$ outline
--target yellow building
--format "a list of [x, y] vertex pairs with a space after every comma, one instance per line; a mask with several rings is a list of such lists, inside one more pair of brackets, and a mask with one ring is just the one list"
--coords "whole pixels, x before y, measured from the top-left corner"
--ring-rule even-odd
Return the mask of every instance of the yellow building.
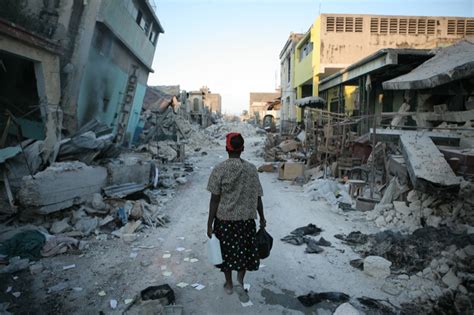
[[[372, 15], [334, 14], [321, 14], [297, 45], [295, 52], [295, 75], [294, 86], [297, 92], [297, 98], [319, 95], [318, 86], [320, 81], [355, 62], [383, 48], [414, 48], [423, 49], [447, 46], [463, 38], [474, 40], [474, 18], [454, 17], [393, 16]], [[346, 87], [343, 94], [346, 112], [352, 111], [352, 105], [355, 99], [353, 87]], [[329, 90], [327, 103], [331, 104], [334, 98], [340, 98], [339, 94]], [[298, 109], [297, 120], [301, 122], [301, 111]]]

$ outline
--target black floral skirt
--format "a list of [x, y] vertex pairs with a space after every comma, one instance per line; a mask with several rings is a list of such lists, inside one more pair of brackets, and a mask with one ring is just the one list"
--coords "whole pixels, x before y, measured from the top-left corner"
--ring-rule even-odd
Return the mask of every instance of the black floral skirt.
[[256, 227], [255, 220], [226, 221], [215, 218], [214, 227], [214, 233], [220, 242], [222, 254], [223, 263], [215, 266], [221, 269], [221, 271], [241, 271], [239, 270], [256, 271], [259, 267], [259, 260], [258, 251], [256, 243]]

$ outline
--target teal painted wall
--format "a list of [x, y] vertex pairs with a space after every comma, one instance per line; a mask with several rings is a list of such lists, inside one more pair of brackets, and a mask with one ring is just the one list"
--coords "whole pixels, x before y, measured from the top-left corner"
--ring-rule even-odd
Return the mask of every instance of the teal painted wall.
[[129, 120], [127, 129], [126, 134], [127, 134], [126, 139], [134, 139], [134, 134], [136, 130], [139, 125], [140, 118], [140, 114], [142, 109], [143, 101], [145, 94], [146, 90], [146, 86], [139, 83], [138, 82], [134, 98], [133, 106]]
[[[106, 124], [116, 130], [118, 114], [127, 82], [128, 78], [128, 74], [107, 58], [98, 53], [95, 48], [91, 48], [87, 65], [84, 76], [81, 82], [80, 94], [78, 102], [77, 111], [79, 126], [83, 125], [94, 118]], [[137, 127], [139, 123], [141, 111], [146, 90], [146, 85], [138, 82], [135, 94], [131, 113], [126, 132], [126, 142], [133, 138]]]
[[155, 48], [148, 38], [143, 29], [141, 29], [134, 19], [124, 6], [123, 1], [116, 0], [114, 1], [109, 0], [102, 2], [99, 14], [99, 20], [104, 22], [128, 47], [130, 49], [144, 62], [150, 67], [151, 67], [153, 60]]
[[81, 82], [80, 92], [79, 96], [77, 109], [78, 121], [79, 126], [83, 125], [94, 118], [110, 126], [115, 126], [116, 120], [116, 113], [118, 112], [120, 103], [122, 100], [122, 95], [126, 85], [128, 77], [126, 73], [104, 56], [100, 55], [95, 48], [91, 48], [84, 76]]

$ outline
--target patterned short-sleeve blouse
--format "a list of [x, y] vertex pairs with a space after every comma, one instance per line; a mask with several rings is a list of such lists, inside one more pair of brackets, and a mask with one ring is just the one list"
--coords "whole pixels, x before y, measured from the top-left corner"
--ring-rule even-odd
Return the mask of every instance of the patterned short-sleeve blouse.
[[220, 195], [220, 201], [217, 216], [220, 220], [245, 220], [257, 218], [257, 205], [259, 196], [263, 196], [263, 192], [256, 167], [252, 164], [244, 160], [237, 158], [229, 158], [229, 159], [217, 165], [211, 173], [208, 183], [207, 190], [216, 195]]

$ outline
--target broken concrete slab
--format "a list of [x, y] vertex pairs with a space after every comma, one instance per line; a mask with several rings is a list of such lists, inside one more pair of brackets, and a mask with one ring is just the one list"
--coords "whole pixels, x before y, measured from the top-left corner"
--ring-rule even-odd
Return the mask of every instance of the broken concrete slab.
[[151, 175], [151, 164], [149, 161], [145, 161], [139, 156], [125, 156], [113, 160], [109, 162], [106, 166], [108, 175], [108, 185], [120, 185], [130, 183], [140, 184], [144, 184], [148, 185], [150, 183]]
[[[401, 135], [409, 135], [416, 134], [426, 136], [432, 139], [433, 142], [438, 145], [453, 146], [459, 146], [461, 136], [459, 134], [450, 132], [437, 132], [427, 131], [419, 132], [408, 130], [403, 130], [387, 129], [375, 128], [375, 134], [376, 142], [393, 142], [398, 143]], [[374, 135], [372, 127], [370, 130], [370, 138], [372, 142], [372, 138]]]
[[144, 189], [149, 185], [147, 184], [125, 183], [127, 184], [108, 186], [103, 189], [106, 196], [111, 197], [118, 198], [122, 198], [133, 193], [144, 190]]
[[361, 313], [354, 307], [349, 303], [347, 302], [338, 306], [333, 315], [360, 315]]
[[36, 174], [33, 179], [31, 176], [25, 176], [22, 180], [22, 187], [17, 195], [21, 205], [31, 211], [41, 214], [46, 214], [64, 209], [91, 199], [93, 194], [100, 192], [106, 183], [107, 176], [107, 172], [105, 168], [88, 166], [81, 162], [62, 162], [55, 163], [43, 171]]
[[364, 273], [365, 273], [370, 276], [378, 278], [385, 278], [389, 276], [391, 272], [390, 273], [390, 268], [392, 264], [391, 262], [382, 257], [378, 256], [367, 256], [364, 260]]
[[433, 193], [441, 190], [445, 192], [449, 191], [455, 193], [459, 191], [460, 187], [460, 181], [456, 176], [442, 154], [438, 149], [431, 138], [421, 133], [405, 133], [400, 136], [400, 141], [402, 150], [407, 166], [410, 179], [415, 189], [429, 193]]

